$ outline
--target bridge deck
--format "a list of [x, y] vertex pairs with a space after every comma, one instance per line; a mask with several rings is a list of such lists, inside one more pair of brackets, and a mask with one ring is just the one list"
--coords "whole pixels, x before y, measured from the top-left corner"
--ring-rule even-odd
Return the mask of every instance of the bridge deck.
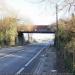
[[51, 25], [53, 26], [49, 25], [19, 25], [21, 26], [17, 26], [17, 30], [18, 32], [27, 33], [55, 33], [56, 31], [56, 26]]

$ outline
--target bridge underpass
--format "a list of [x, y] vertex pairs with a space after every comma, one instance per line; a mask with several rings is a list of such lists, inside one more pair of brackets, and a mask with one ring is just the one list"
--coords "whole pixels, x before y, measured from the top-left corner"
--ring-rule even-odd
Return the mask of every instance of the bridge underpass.
[[21, 26], [23, 25], [17, 27], [18, 34], [16, 40], [16, 44], [19, 45], [24, 45], [26, 41], [24, 37], [23, 33], [27, 33], [28, 35], [28, 41], [27, 42], [31, 43], [32, 39], [31, 33], [38, 33], [49, 34], [47, 33], [51, 34], [49, 33], [55, 33], [56, 31], [56, 26], [55, 25], [49, 26], [51, 25], [42, 25], [28, 26], [23, 26], [25, 25]]

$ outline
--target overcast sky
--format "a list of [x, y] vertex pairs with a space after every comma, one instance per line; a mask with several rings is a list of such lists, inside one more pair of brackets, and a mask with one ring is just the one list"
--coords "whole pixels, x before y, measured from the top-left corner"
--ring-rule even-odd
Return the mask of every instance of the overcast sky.
[[[0, 0], [0, 15], [9, 15], [13, 14], [24, 19], [30, 20], [28, 22], [30, 21], [31, 22], [34, 24], [39, 25], [37, 24], [41, 25], [45, 25], [50, 24], [56, 21], [54, 20], [56, 19], [55, 16], [55, 6], [51, 6], [49, 2], [48, 1], [50, 0], [45, 0], [44, 2], [40, 3], [38, 2], [42, 0]], [[62, 11], [59, 15], [60, 18], [63, 14]], [[62, 2], [62, 0], [59, 1]], [[59, 0], [55, 0], [57, 1]]]

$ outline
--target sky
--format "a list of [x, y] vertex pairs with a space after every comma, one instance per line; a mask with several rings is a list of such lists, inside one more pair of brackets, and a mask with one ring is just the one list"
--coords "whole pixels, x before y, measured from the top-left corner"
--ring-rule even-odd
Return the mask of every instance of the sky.
[[[43, 0], [45, 1], [41, 3], [38, 1], [42, 1], [40, 0], [0, 0], [0, 18], [2, 18], [4, 16], [13, 15], [17, 17], [18, 18], [19, 18], [25, 22], [32, 23], [34, 25], [48, 25], [49, 23], [49, 25], [55, 22], [56, 22], [56, 11], [55, 6], [53, 3], [52, 5], [50, 4], [54, 2], [52, 1], [55, 1], [55, 3], [59, 1], [59, 2], [61, 5], [63, 0], [59, 0], [61, 1], [57, 0], [50, 0], [50, 3], [49, 0]], [[35, 38], [40, 39], [49, 39], [49, 37], [52, 41], [54, 39], [55, 35], [53, 34], [54, 35], [49, 35], [43, 34], [45, 35], [37, 34], [33, 34], [34, 39], [37, 39]], [[58, 14], [59, 18], [63, 16], [64, 18], [65, 16], [66, 15], [67, 17], [67, 14], [65, 14], [64, 16], [63, 12], [61, 12]]]
[[[11, 14], [9, 15], [13, 14], [17, 16], [22, 19], [27, 21], [28, 19], [28, 23], [30, 21], [31, 22], [35, 25], [47, 25], [52, 23], [55, 22], [56, 17], [54, 16], [56, 16], [55, 13], [55, 7], [52, 7], [48, 1], [48, 0], [43, 1], [45, 2], [40, 3], [38, 2], [42, 0], [0, 0], [0, 10], [1, 8], [0, 12], [1, 10], [0, 14], [3, 15], [1, 14], [6, 15], [7, 15]], [[62, 0], [59, 1], [62, 2]], [[62, 15], [62, 14], [63, 13], [59, 14]], [[55, 0], [57, 1], [59, 0]]]

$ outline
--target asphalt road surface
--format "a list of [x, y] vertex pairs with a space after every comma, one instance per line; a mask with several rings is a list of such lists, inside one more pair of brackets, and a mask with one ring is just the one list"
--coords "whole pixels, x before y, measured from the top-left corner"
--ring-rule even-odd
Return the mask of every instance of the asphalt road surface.
[[8, 48], [4, 48], [0, 49], [0, 75], [18, 75], [23, 69], [24, 71], [24, 67], [27, 67], [39, 54], [42, 50], [48, 46], [49, 45], [41, 44], [31, 44], [29, 45], [16, 47]]

